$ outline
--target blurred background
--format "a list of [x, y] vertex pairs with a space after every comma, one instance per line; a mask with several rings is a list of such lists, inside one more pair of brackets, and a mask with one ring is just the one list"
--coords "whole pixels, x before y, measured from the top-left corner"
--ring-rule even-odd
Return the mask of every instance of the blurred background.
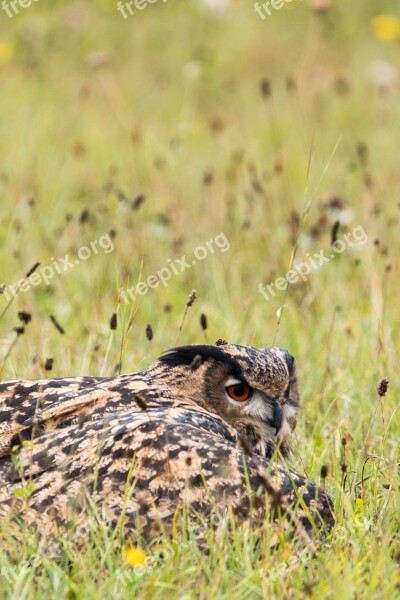
[[[138, 370], [177, 343], [214, 343], [218, 338], [259, 346], [279, 345], [289, 348], [298, 361], [305, 408], [342, 418], [348, 428], [361, 401], [374, 402], [376, 385], [380, 375], [395, 373], [399, 326], [398, 297], [400, 120], [399, 83], [400, 16], [398, 2], [378, 0], [296, 0], [258, 15], [252, 2], [220, 0], [160, 0], [139, 10], [110, 0], [84, 2], [34, 0], [26, 9], [17, 4], [18, 15], [8, 2], [0, 11], [0, 234], [2, 295], [0, 299], [0, 366], [2, 378], [62, 376], [82, 373], [107, 375]], [[329, 248], [333, 237], [341, 238], [360, 225], [368, 235], [368, 244], [348, 249], [320, 269], [266, 301], [258, 287], [286, 274], [292, 263]], [[119, 294], [184, 256], [189, 260], [196, 249], [223, 232], [230, 250], [211, 252], [197, 264], [127, 304]], [[63, 263], [67, 254], [72, 266], [18, 293], [6, 294], [12, 284], [20, 286], [30, 269]], [[79, 250], [102, 238], [110, 240], [109, 252], [101, 250], [75, 265]], [[192, 289], [197, 291], [197, 300], [188, 308], [185, 303]]]

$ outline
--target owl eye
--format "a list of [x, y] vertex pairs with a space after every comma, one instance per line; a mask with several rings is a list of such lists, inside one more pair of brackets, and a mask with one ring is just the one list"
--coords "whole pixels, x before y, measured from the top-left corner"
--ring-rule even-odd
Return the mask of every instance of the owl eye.
[[238, 382], [233, 384], [226, 387], [226, 392], [231, 399], [239, 402], [243, 402], [247, 400], [251, 397], [252, 391], [251, 387], [246, 383]]

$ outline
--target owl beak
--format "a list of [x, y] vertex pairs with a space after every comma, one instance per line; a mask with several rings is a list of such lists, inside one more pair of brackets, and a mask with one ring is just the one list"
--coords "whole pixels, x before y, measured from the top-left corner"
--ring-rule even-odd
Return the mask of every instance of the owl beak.
[[274, 404], [274, 413], [273, 418], [270, 423], [271, 427], [275, 429], [275, 435], [279, 435], [278, 434], [282, 426], [283, 420], [283, 409], [280, 402], [276, 401]]

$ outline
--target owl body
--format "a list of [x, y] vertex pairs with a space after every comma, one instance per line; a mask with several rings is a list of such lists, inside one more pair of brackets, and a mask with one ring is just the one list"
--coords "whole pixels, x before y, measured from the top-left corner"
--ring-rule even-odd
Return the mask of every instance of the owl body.
[[282, 464], [290, 456], [290, 438], [295, 425], [299, 400], [294, 361], [287, 351], [279, 349], [259, 349], [228, 344], [221, 346], [187, 346], [169, 351], [144, 372], [109, 378], [85, 377], [0, 383], [0, 517], [21, 519], [27, 525], [46, 531], [67, 529], [85, 520], [88, 508], [95, 506], [108, 523], [114, 525], [122, 520], [126, 534], [139, 531], [148, 538], [161, 529], [168, 530], [179, 511], [204, 519], [214, 513], [230, 512], [239, 519], [263, 520], [267, 511], [274, 517], [286, 515], [286, 523], [310, 531], [315, 527], [330, 527], [333, 522], [332, 504], [325, 492]]

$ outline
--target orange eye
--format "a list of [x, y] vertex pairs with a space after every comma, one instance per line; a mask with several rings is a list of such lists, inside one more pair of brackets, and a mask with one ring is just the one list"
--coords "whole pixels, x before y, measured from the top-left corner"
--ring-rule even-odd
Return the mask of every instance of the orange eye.
[[252, 390], [248, 384], [244, 383], [237, 383], [226, 387], [226, 391], [229, 397], [234, 400], [239, 402], [243, 402], [249, 399], [252, 393]]

